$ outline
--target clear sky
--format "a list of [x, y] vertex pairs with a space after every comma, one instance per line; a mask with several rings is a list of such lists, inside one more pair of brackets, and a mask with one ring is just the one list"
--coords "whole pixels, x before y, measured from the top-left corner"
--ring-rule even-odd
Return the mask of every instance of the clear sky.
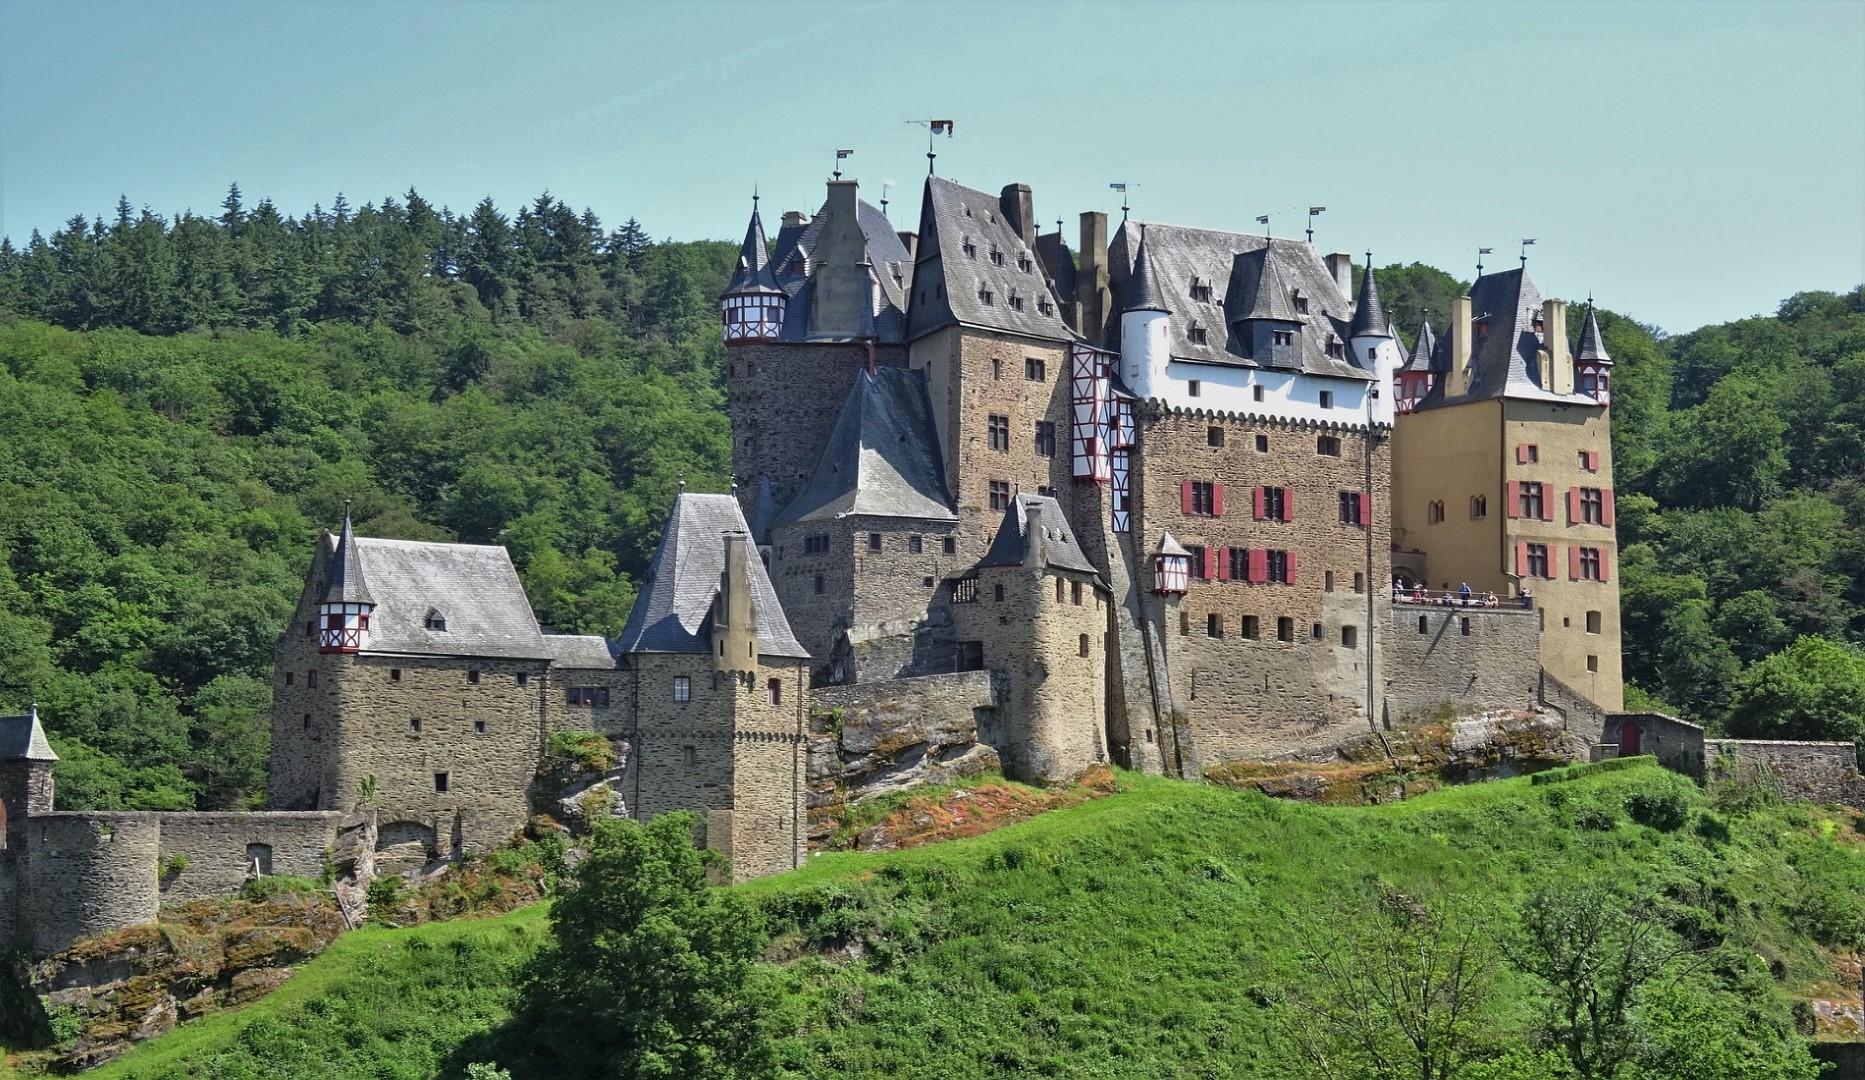
[[1799, 289], [1846, 289], [1865, 279], [1865, 2], [1353, 3], [770, 2], [258, 3], [0, 0], [0, 230], [19, 243], [77, 213], [108, 214], [121, 194], [160, 213], [216, 208], [230, 181], [294, 214], [343, 191], [354, 205], [409, 189], [461, 211], [488, 194], [509, 212], [544, 189], [614, 225], [633, 215], [659, 238], [740, 238], [754, 183], [768, 212], [818, 206], [835, 147], [856, 150], [846, 166], [872, 201], [895, 179], [893, 220], [915, 227], [927, 134], [909, 119], [953, 118], [957, 135], [938, 143], [940, 173], [987, 191], [1026, 181], [1044, 220], [1119, 206], [1108, 182], [1127, 181], [1139, 217], [1246, 231], [1267, 211], [1278, 234], [1299, 232], [1307, 205], [1326, 205], [1315, 241], [1328, 250], [1373, 251], [1377, 263], [1424, 261], [1469, 277], [1478, 245], [1495, 247], [1491, 268], [1513, 264], [1521, 237], [1537, 237], [1529, 265], [1545, 292], [1599, 302], [1672, 331], [1767, 311]]

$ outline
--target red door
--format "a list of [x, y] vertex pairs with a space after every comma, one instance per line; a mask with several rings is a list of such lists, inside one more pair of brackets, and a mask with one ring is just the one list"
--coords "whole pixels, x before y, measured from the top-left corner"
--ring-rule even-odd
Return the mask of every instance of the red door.
[[1637, 756], [1640, 752], [1640, 728], [1634, 723], [1628, 722], [1622, 725], [1619, 753], [1621, 757]]

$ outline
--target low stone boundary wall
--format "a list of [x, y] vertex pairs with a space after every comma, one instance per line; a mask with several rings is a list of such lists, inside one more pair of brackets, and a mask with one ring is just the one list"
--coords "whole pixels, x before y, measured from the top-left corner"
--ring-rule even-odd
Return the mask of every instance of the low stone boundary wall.
[[1770, 777], [1781, 785], [1781, 794], [1788, 800], [1834, 805], [1865, 806], [1865, 779], [1858, 774], [1855, 744], [1848, 742], [1780, 741], [1711, 739], [1704, 741], [1703, 759], [1709, 779]]

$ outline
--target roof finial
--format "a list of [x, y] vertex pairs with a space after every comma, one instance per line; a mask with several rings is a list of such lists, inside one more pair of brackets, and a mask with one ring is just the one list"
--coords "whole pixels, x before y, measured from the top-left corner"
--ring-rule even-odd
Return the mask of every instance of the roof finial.
[[1483, 274], [1483, 264], [1482, 260], [1483, 256], [1493, 253], [1493, 248], [1485, 247], [1479, 247], [1477, 250], [1476, 275], [1479, 279]]
[[1122, 203], [1121, 207], [1123, 224], [1128, 220], [1129, 207], [1128, 202], [1128, 184], [1124, 182], [1110, 182], [1109, 186], [1111, 190], [1119, 191], [1122, 195]]
[[1527, 260], [1526, 247], [1536, 244], [1536, 239], [1532, 238], [1525, 238], [1521, 240], [1521, 249], [1520, 260], [1521, 266], [1525, 269]]
[[678, 486], [680, 491], [684, 494], [686, 487], [686, 480], [684, 475], [678, 476]]
[[1310, 206], [1308, 209], [1307, 242], [1312, 246], [1314, 231], [1314, 219], [1328, 208], [1324, 206]]

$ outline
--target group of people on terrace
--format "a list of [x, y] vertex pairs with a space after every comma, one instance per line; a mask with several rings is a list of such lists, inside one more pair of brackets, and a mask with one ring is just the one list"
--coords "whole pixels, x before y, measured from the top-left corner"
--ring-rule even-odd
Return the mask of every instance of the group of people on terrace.
[[[1395, 579], [1393, 583], [1393, 599], [1395, 603], [1423, 605], [1427, 604], [1443, 606], [1498, 608], [1502, 602], [1494, 591], [1476, 593], [1466, 581], [1456, 590], [1452, 590], [1446, 582], [1440, 590], [1427, 590], [1423, 582], [1415, 582], [1408, 586], [1405, 582]], [[1520, 607], [1527, 609], [1532, 607], [1532, 595], [1525, 586], [1517, 597]]]

